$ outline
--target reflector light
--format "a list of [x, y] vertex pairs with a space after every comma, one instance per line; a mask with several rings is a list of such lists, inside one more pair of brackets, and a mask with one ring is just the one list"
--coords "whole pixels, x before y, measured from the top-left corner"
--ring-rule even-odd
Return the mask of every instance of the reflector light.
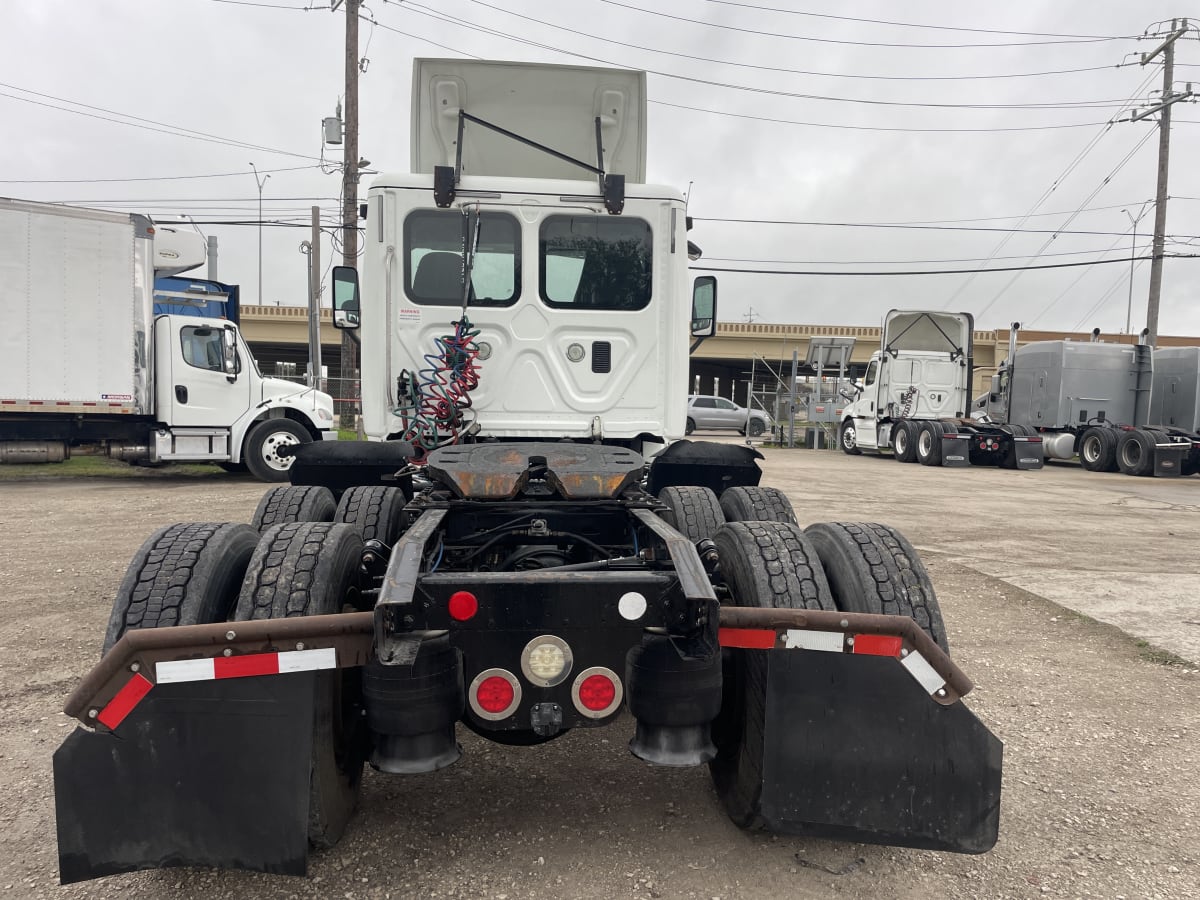
[[860, 654], [898, 657], [902, 648], [903, 640], [900, 636], [871, 634], [860, 634], [854, 637], [853, 653]]
[[472, 593], [465, 591], [456, 591], [448, 600], [448, 610], [450, 617], [458, 621], [465, 621], [470, 619], [478, 612], [478, 600]]
[[515, 693], [512, 685], [505, 678], [498, 676], [490, 676], [482, 681], [476, 690], [476, 698], [480, 706], [486, 711], [493, 714], [502, 712], [512, 705]]

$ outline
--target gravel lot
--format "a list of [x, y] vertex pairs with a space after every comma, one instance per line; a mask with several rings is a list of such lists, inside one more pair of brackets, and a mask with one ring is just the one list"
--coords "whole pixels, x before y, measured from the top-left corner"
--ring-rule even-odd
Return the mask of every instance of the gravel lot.
[[922, 549], [942, 603], [955, 658], [978, 685], [966, 702], [1005, 741], [1006, 765], [1000, 842], [992, 852], [976, 857], [744, 834], [725, 820], [703, 770], [653, 770], [632, 759], [626, 748], [632, 721], [528, 749], [494, 746], [460, 730], [464, 759], [443, 773], [403, 779], [367, 774], [359, 814], [339, 847], [312, 858], [308, 879], [187, 870], [148, 872], [59, 888], [49, 759], [72, 724], [60, 711], [64, 697], [96, 659], [113, 592], [132, 553], [158, 525], [185, 520], [248, 520], [265, 486], [238, 477], [0, 481], [0, 897], [493, 897], [979, 897], [1200, 898], [1200, 674], [1200, 581], [1195, 555], [1200, 527], [1200, 478], [1166, 481], [1095, 475], [1067, 466], [1032, 473], [930, 469], [832, 453], [767, 451], [765, 482], [787, 490], [803, 523], [822, 520], [876, 520], [899, 526]]

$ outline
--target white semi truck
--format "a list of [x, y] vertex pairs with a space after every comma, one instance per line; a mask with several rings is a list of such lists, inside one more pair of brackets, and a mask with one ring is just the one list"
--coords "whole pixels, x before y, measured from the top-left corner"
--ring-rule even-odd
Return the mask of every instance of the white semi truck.
[[[73, 446], [94, 445], [113, 457], [134, 463], [200, 461], [247, 467], [260, 481], [286, 481], [292, 458], [278, 451], [295, 443], [336, 438], [331, 396], [262, 374], [234, 322], [178, 314], [154, 315], [154, 276], [176, 274], [200, 264], [205, 257], [172, 229], [156, 242], [154, 224], [146, 217], [0, 198], [0, 305], [6, 324], [0, 332], [0, 462], [59, 462], [69, 457]], [[187, 308], [188, 297], [176, 292], [169, 298], [176, 308]], [[211, 294], [196, 301], [210, 306]]]
[[882, 326], [880, 350], [872, 355], [862, 382], [843, 394], [848, 401], [839, 429], [839, 444], [844, 452], [854, 456], [865, 450], [877, 452], [890, 450], [896, 460], [934, 466], [996, 465], [1014, 469], [1039, 469], [1043, 466], [1042, 439], [1030, 428], [999, 425], [970, 419], [973, 366], [973, 318], [970, 314], [917, 310], [892, 310], [886, 315]]
[[1011, 326], [1008, 356], [993, 377], [990, 392], [977, 400], [975, 415], [984, 421], [1036, 431], [1042, 438], [1046, 459], [1078, 460], [1089, 471], [1118, 471], [1134, 475], [1180, 476], [1195, 473], [1200, 465], [1200, 428], [1197, 390], [1200, 385], [1200, 348], [1152, 348], [1144, 343], [1122, 344], [1099, 342], [1097, 328], [1091, 341], [1039, 341], [1017, 347], [1019, 323]]
[[[645, 183], [645, 73], [458, 60], [417, 60], [413, 96], [414, 171], [380, 175], [369, 189], [361, 293], [353, 269], [335, 273], [335, 322], [361, 335], [364, 417], [372, 441], [297, 445], [290, 484], [268, 490], [253, 523], [184, 523], [159, 530], [138, 551], [114, 600], [103, 657], [66, 704], [81, 725], [54, 755], [60, 870], [64, 882], [150, 867], [191, 864], [303, 874], [309, 847], [330, 848], [345, 831], [367, 763], [390, 778], [439, 772], [461, 759], [460, 726], [496, 743], [535, 748], [571, 730], [627, 730], [631, 755], [651, 766], [709, 766], [715, 791], [735, 824], [790, 833], [975, 853], [991, 848], [998, 832], [1003, 747], [961, 700], [971, 684], [951, 661], [934, 590], [914, 548], [892, 527], [831, 521], [800, 528], [785, 494], [761, 485], [756, 450], [676, 439], [648, 464], [641, 452], [683, 436], [689, 340], [714, 331], [717, 287], [710, 276], [691, 281], [684, 200], [675, 188]], [[555, 803], [530, 783], [530, 804]], [[146, 604], [162, 590], [171, 604]]]

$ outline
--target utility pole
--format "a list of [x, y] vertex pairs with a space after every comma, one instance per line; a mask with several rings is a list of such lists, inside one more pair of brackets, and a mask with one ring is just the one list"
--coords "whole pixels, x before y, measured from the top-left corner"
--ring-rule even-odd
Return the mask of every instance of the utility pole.
[[310, 274], [309, 305], [309, 343], [310, 375], [309, 386], [321, 389], [320, 379], [322, 366], [320, 336], [320, 293], [321, 273], [320, 250], [321, 237], [320, 224], [320, 208], [314, 205], [311, 209], [311, 242], [309, 252]]
[[1155, 50], [1141, 56], [1141, 65], [1145, 66], [1161, 53], [1164, 61], [1162, 97], [1159, 103], [1147, 110], [1132, 116], [1130, 121], [1137, 121], [1159, 111], [1159, 152], [1150, 281], [1147, 308], [1147, 343], [1152, 346], [1157, 345], [1163, 257], [1165, 240], [1171, 109], [1174, 103], [1193, 97], [1190, 82], [1183, 93], [1173, 93], [1174, 57], [1174, 43], [1188, 31], [1188, 19], [1172, 20], [1171, 32]]
[[[345, 126], [343, 168], [343, 200], [342, 223], [343, 266], [356, 266], [358, 251], [358, 204], [357, 191], [359, 174], [358, 119], [358, 80], [360, 65], [358, 52], [359, 12], [361, 0], [345, 0]], [[350, 331], [344, 330], [341, 335], [340, 365], [341, 383], [341, 397], [354, 401], [359, 394], [352, 384], [357, 364], [356, 346]], [[343, 413], [341, 425], [347, 428], [353, 427], [353, 414]], [[336, 10], [339, 3], [334, 3], [332, 8]]]
[[259, 305], [264, 305], [262, 293], [262, 200], [263, 188], [267, 180], [271, 177], [269, 173], [260, 177], [254, 163], [250, 162], [249, 164], [253, 172], [258, 190], [258, 294], [256, 300]]

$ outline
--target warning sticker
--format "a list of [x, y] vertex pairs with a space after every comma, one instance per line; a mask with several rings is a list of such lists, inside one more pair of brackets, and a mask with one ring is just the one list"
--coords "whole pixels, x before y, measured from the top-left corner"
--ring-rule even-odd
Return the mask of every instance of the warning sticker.
[[101, 400], [126, 401], [130, 401], [133, 399], [132, 395], [126, 394], [101, 394]]
[[420, 324], [422, 317], [422, 310], [413, 308], [400, 308], [397, 312], [398, 322], [402, 324]]

